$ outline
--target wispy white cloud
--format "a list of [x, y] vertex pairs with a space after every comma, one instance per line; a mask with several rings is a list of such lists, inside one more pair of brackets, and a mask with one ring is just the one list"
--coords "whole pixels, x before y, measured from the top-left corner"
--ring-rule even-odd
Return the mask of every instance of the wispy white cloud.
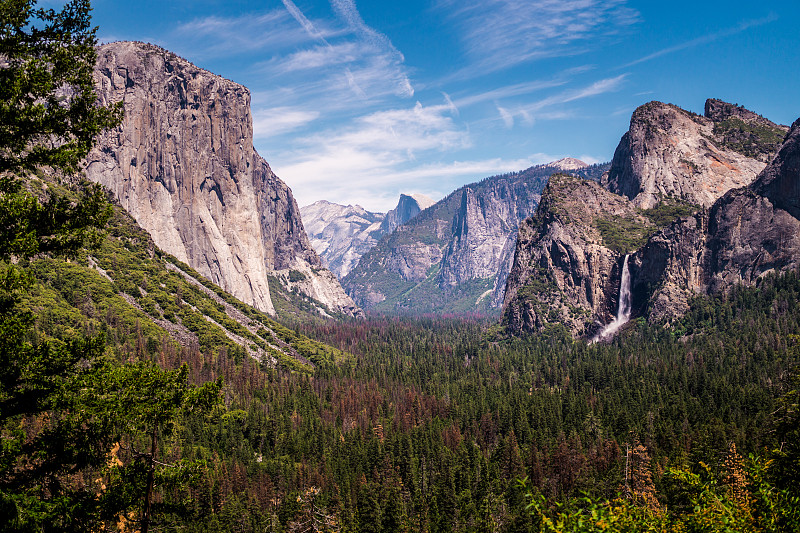
[[462, 96], [455, 98], [454, 103], [459, 107], [466, 107], [488, 101], [494, 101], [507, 98], [529, 94], [544, 89], [557, 87], [567, 83], [567, 79], [559, 78], [561, 79], [539, 80], [511, 85], [490, 90]]
[[261, 139], [282, 134], [299, 128], [305, 126], [319, 117], [319, 112], [315, 111], [310, 111], [288, 107], [277, 107], [266, 109], [260, 109], [253, 112], [253, 130], [255, 139]]
[[393, 45], [387, 37], [366, 25], [352, 0], [330, 0], [333, 9], [355, 40], [332, 45], [317, 28], [291, 0], [282, 0], [289, 13], [312, 38], [322, 44], [311, 50], [305, 50], [294, 54], [283, 64], [288, 67], [323, 68], [339, 65], [346, 65], [343, 71], [351, 90], [362, 99], [368, 99], [378, 79], [382, 81], [381, 85], [387, 82], [393, 85], [392, 93], [402, 97], [411, 97], [415, 93], [403, 66], [404, 57]]
[[514, 124], [513, 114], [506, 109], [498, 105], [497, 104], [497, 109], [505, 125], [508, 129], [512, 128]]
[[626, 68], [683, 50], [710, 43], [720, 39], [741, 33], [753, 27], [761, 26], [776, 21], [778, 18], [776, 14], [772, 13], [769, 15], [759, 19], [745, 21], [734, 27], [725, 29], [717, 32], [701, 36], [682, 43], [653, 52], [621, 66], [620, 68]]
[[317, 30], [315, 26], [302, 12], [291, 0], [282, 0], [282, 2], [291, 16], [296, 20], [309, 36], [322, 42], [327, 44], [324, 35]]
[[200, 58], [230, 56], [267, 50], [279, 50], [298, 46], [309, 41], [306, 32], [297, 26], [285, 10], [274, 10], [258, 15], [251, 14], [238, 17], [225, 17], [211, 16], [197, 19], [178, 25], [174, 32], [176, 42], [180, 48], [192, 51], [192, 57], [196, 60]]
[[500, 118], [508, 128], [513, 126], [515, 116], [519, 116], [524, 122], [531, 124], [537, 119], [562, 119], [570, 117], [571, 113], [556, 108], [564, 104], [618, 90], [625, 81], [627, 74], [623, 74], [618, 76], [599, 80], [585, 87], [568, 89], [542, 99], [527, 104], [506, 108], [497, 107]]
[[460, 150], [472, 146], [468, 130], [458, 125], [454, 118], [458, 110], [445, 97], [445, 103], [426, 107], [419, 103], [410, 108], [392, 109], [373, 113], [360, 117], [343, 127], [326, 130], [315, 135], [305, 137], [296, 144], [294, 151], [281, 157], [284, 162], [274, 167], [281, 177], [287, 180], [298, 195], [303, 195], [302, 191], [319, 191], [322, 184], [328, 189], [332, 184], [343, 183], [342, 192], [358, 184], [379, 189], [392, 184], [393, 176], [398, 176], [399, 169], [415, 162], [418, 156]]
[[[248, 56], [253, 63], [252, 70], [280, 90], [280, 86], [293, 87], [286, 95], [304, 93], [306, 99], [315, 102], [323, 114], [327, 103], [338, 109], [348, 105], [363, 111], [364, 101], [374, 103], [389, 97], [407, 98], [415, 94], [402, 56], [387, 37], [366, 25], [351, 0], [332, 0], [333, 18], [309, 19], [292, 0], [282, 0], [283, 8], [259, 14], [249, 14], [236, 17], [209, 16], [181, 24], [173, 32], [178, 52], [191, 49], [193, 59], [236, 57], [239, 62]], [[302, 100], [297, 96], [293, 101], [287, 101], [276, 105], [295, 105]]]
[[571, 55], [593, 46], [604, 37], [621, 33], [626, 28], [640, 21], [638, 12], [626, 6], [626, 0], [439, 0], [439, 7], [445, 10], [456, 24], [466, 51], [473, 61], [471, 66], [460, 74], [465, 77], [505, 69], [518, 64], [539, 58]]
[[[464, 184], [481, 180], [487, 176], [522, 170], [531, 166], [556, 160], [564, 156], [555, 156], [542, 153], [537, 153], [524, 158], [512, 159], [493, 158], [418, 165], [408, 169], [395, 168], [389, 169], [380, 175], [378, 180], [375, 175], [360, 173], [343, 175], [336, 171], [330, 172], [325, 170], [317, 179], [296, 183], [291, 178], [293, 192], [301, 205], [306, 205], [320, 199], [320, 187], [324, 183], [326, 199], [338, 203], [349, 204], [356, 203], [375, 211], [384, 211], [395, 207], [399, 193], [419, 192], [437, 200]], [[291, 171], [290, 167], [277, 167], [276, 172], [286, 179]]]
[[297, 51], [284, 56], [279, 56], [258, 65], [259, 69], [267, 70], [275, 74], [281, 74], [307, 71], [353, 63], [361, 57], [361, 53], [356, 42], [344, 42], [334, 45], [327, 45], [317, 46]]

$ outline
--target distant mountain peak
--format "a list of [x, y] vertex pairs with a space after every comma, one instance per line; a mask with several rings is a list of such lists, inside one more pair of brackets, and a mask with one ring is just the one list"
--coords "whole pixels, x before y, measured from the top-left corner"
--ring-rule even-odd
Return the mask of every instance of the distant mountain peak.
[[409, 194], [404, 196], [409, 196], [415, 200], [419, 207], [421, 211], [429, 207], [435, 203], [433, 199], [425, 195], [417, 193]]
[[544, 167], [553, 168], [566, 171], [576, 170], [590, 166], [588, 164], [578, 159], [570, 157], [566, 157], [543, 165]]

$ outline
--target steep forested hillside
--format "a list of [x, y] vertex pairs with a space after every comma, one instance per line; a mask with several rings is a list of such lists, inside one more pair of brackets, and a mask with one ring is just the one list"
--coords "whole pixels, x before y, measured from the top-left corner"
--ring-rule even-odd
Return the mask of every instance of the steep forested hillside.
[[[241, 362], [247, 355], [269, 366], [280, 366], [310, 373], [315, 364], [328, 364], [344, 356], [340, 351], [295, 334], [264, 313], [239, 301], [185, 265], [156, 247], [149, 236], [120, 208], [116, 206], [105, 237], [98, 248], [83, 251], [72, 261], [44, 257], [25, 263], [38, 282], [25, 299], [27, 306], [36, 313], [38, 330], [46, 336], [65, 339], [75, 334], [105, 332], [108, 347], [127, 357], [147, 357], [169, 346], [190, 352], [211, 354]], [[287, 318], [293, 316], [313, 321], [316, 308], [306, 295], [278, 291], [280, 316]]]

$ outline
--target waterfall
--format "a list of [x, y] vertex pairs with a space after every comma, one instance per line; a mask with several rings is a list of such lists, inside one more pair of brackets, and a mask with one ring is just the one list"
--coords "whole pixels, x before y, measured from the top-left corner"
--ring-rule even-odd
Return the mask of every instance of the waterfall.
[[621, 276], [619, 300], [616, 318], [602, 329], [591, 341], [593, 343], [612, 338], [621, 326], [629, 321], [631, 312], [631, 284], [629, 268], [628, 266], [629, 254], [625, 254]]

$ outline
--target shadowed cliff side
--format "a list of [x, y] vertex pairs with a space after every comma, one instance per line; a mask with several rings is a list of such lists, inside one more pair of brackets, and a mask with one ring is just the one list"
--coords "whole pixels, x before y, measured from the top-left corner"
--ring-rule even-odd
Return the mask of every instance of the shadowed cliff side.
[[555, 175], [550, 178], [535, 216], [524, 221], [520, 226], [514, 262], [506, 287], [503, 321], [515, 333], [537, 331], [552, 323], [561, 323], [575, 336], [590, 336], [613, 318], [616, 310], [623, 255], [636, 243], [614, 239], [607, 226], [627, 225], [626, 239], [638, 231], [645, 233], [655, 226], [625, 198], [609, 192], [596, 182], [565, 175]]

